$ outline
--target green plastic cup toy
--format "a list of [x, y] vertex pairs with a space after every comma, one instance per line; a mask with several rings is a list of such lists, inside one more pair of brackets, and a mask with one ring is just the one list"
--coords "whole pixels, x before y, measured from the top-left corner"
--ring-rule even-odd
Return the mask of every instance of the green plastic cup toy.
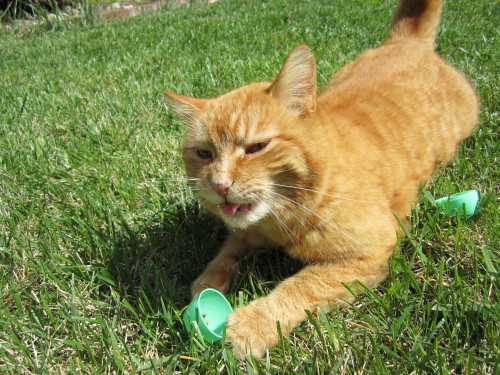
[[479, 192], [475, 190], [471, 190], [456, 194], [455, 194], [436, 200], [436, 204], [446, 216], [455, 216], [457, 211], [461, 217], [469, 218], [474, 215], [479, 198]]
[[183, 315], [183, 319], [186, 330], [191, 331], [194, 322], [196, 322], [203, 337], [206, 342], [215, 342], [221, 340], [223, 331], [227, 317], [233, 310], [226, 298], [218, 291], [214, 289], [205, 289], [192, 301], [186, 309]]

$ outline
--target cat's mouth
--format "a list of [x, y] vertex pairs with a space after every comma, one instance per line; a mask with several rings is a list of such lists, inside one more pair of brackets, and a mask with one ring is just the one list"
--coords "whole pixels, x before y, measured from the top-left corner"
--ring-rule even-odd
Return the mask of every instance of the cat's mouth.
[[252, 205], [250, 204], [239, 204], [226, 202], [219, 205], [220, 210], [221, 209], [222, 213], [228, 216], [233, 216], [238, 213], [248, 213], [252, 211]]

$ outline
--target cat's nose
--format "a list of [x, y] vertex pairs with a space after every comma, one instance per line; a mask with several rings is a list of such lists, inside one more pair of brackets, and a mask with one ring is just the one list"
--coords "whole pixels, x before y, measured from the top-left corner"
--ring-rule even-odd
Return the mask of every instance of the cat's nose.
[[211, 184], [212, 188], [218, 193], [222, 196], [227, 196], [230, 186], [231, 188], [232, 182], [228, 180], [226, 181], [212, 181]]

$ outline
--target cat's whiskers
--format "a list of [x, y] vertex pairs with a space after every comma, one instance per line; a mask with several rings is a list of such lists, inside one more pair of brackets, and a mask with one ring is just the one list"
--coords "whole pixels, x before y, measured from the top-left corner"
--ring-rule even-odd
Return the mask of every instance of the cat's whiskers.
[[[284, 199], [305, 210], [321, 220], [330, 226], [338, 232], [343, 236], [352, 242], [357, 244], [366, 250], [370, 250], [367, 246], [351, 236], [335, 224], [327, 220], [323, 217], [312, 210], [308, 208], [294, 200], [283, 195], [269, 190], [270, 193], [278, 196]], [[341, 243], [336, 243], [335, 246], [341, 246]]]
[[[300, 225], [304, 230], [308, 230], [306, 224], [315, 229], [319, 231], [322, 230], [315, 225], [308, 219], [300, 218], [289, 208], [284, 204], [280, 202], [276, 199], [267, 194], [263, 194], [264, 196], [275, 204], [281, 207], [294, 217], [296, 219], [296, 223], [300, 223]], [[316, 249], [324, 259], [328, 258], [324, 255], [322, 247]], [[336, 245], [330, 238], [326, 238], [332, 245]], [[282, 219], [278, 219], [288, 228]], [[298, 239], [300, 238], [290, 229], [294, 235]], [[299, 244], [292, 241], [295, 246]], [[275, 212], [274, 215], [277, 216]]]
[[257, 197], [254, 199], [267, 207], [273, 219], [276, 223], [281, 232], [284, 234], [286, 233], [289, 238], [290, 238], [291, 242], [295, 245], [297, 244], [291, 235], [292, 235], [297, 239], [295, 240], [299, 240], [298, 236], [289, 228], [286, 224], [273, 210], [265, 201]]
[[[191, 189], [187, 187], [183, 188], [180, 188], [175, 191], [170, 191], [165, 193], [164, 195], [167, 199], [165, 206], [167, 208], [171, 208], [183, 205], [187, 203], [196, 202], [196, 198], [194, 194], [192, 194]], [[153, 201], [152, 198], [147, 201], [149, 203]]]
[[[287, 208], [288, 210], [301, 225], [304, 230], [309, 230], [312, 228], [323, 234], [323, 229], [317, 225], [311, 222], [310, 218], [304, 217], [300, 217], [296, 214], [291, 209]], [[334, 247], [338, 248], [342, 248], [344, 250], [348, 250], [342, 243], [336, 242], [330, 237], [327, 236], [323, 238], [328, 242]], [[321, 246], [316, 249], [322, 258], [326, 259], [328, 258], [325, 254], [324, 250]], [[305, 209], [305, 207], [300, 205], [300, 204], [292, 199], [287, 200], [295, 206]], [[341, 229], [336, 227], [336, 229], [342, 233]], [[275, 202], [279, 202], [276, 199]]]
[[190, 196], [195, 196], [195, 194], [193, 194], [193, 192], [201, 190], [199, 188], [187, 187], [179, 187], [177, 190], [178, 193], [182, 193], [182, 192]]
[[311, 192], [327, 196], [337, 199], [352, 201], [363, 203], [376, 204], [386, 204], [390, 201], [389, 200], [381, 201], [372, 201], [362, 200], [344, 197], [323, 192], [311, 189], [300, 187], [295, 186], [287, 185], [273, 183], [270, 185], [281, 187], [292, 189], [308, 191]]
[[[283, 203], [271, 196], [268, 192], [263, 192], [262, 196], [269, 201], [271, 201], [274, 205], [292, 215], [296, 220], [295, 224], [297, 224], [305, 230], [307, 230], [308, 229], [305, 222], [304, 222], [302, 218], [300, 218], [288, 207]], [[288, 225], [287, 226], [283, 219], [279, 218], [279, 219], [294, 235], [298, 240], [299, 238]], [[280, 216], [275, 212], [273, 211], [272, 213], [277, 216]], [[268, 203], [267, 206], [271, 208], [271, 207]], [[309, 224], [311, 223], [306, 223]]]
[[[304, 222], [303, 218], [300, 218], [291, 210], [284, 204], [281, 202], [275, 199], [270, 195], [267, 192], [262, 194], [265, 198], [271, 201], [276, 205], [280, 207], [288, 213], [292, 215], [296, 220], [296, 223], [300, 225], [304, 230], [308, 229], [305, 222]], [[317, 229], [312, 223], [308, 222], [306, 223], [310, 225]], [[296, 235], [295, 236], [298, 238]]]
[[178, 189], [167, 192], [166, 192], [165, 196], [173, 198], [187, 200], [192, 200], [196, 198], [195, 194], [193, 194], [193, 189], [188, 187], [184, 187], [186, 188], [178, 188]]
[[167, 177], [163, 178], [153, 178], [149, 181], [154, 182], [164, 182], [166, 181], [171, 182], [175, 182], [177, 181], [182, 182], [186, 181], [187, 182], [201, 181], [201, 179], [200, 178], [188, 177], [172, 177], [170, 178]]
[[[148, 182], [153, 183], [182, 183], [179, 185], [174, 187], [174, 190], [177, 190], [179, 192], [183, 191], [186, 193], [191, 193], [201, 189], [193, 184], [194, 183], [201, 180], [200, 178], [188, 177], [174, 177], [170, 178], [153, 178]], [[143, 184], [144, 185], [148, 184], [145, 181]]]

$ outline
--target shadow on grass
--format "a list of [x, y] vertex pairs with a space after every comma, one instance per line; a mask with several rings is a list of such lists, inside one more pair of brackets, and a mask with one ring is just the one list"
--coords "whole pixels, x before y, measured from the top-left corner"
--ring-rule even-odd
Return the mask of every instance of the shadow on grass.
[[160, 300], [179, 309], [186, 305], [190, 298], [189, 286], [194, 279], [203, 269], [206, 264], [216, 253], [225, 235], [225, 229], [215, 218], [202, 210], [196, 202], [190, 201], [179, 207], [175, 213], [165, 212], [158, 213], [148, 220], [143, 222], [137, 230], [126, 227], [115, 245], [114, 251], [107, 263], [107, 268], [115, 281], [117, 291], [132, 304], [139, 298], [146, 297], [153, 309], [159, 309]]
[[[126, 227], [120, 240], [116, 243], [114, 252], [106, 265], [116, 284], [116, 290], [133, 305], [139, 299], [145, 297], [153, 310], [160, 310], [162, 301], [179, 310], [190, 302], [190, 286], [192, 282], [215, 256], [226, 236], [227, 231], [223, 223], [200, 207], [196, 201], [188, 201], [174, 214], [158, 214], [136, 231]], [[301, 268], [301, 264], [288, 256], [278, 248], [271, 248], [256, 252], [256, 256], [248, 257], [241, 262], [240, 275], [233, 283], [230, 294], [243, 290], [250, 294], [260, 289], [259, 285], [265, 284], [264, 290], [270, 288], [276, 283], [290, 276]], [[250, 296], [251, 300], [258, 296]], [[258, 285], [249, 285], [256, 282]]]

